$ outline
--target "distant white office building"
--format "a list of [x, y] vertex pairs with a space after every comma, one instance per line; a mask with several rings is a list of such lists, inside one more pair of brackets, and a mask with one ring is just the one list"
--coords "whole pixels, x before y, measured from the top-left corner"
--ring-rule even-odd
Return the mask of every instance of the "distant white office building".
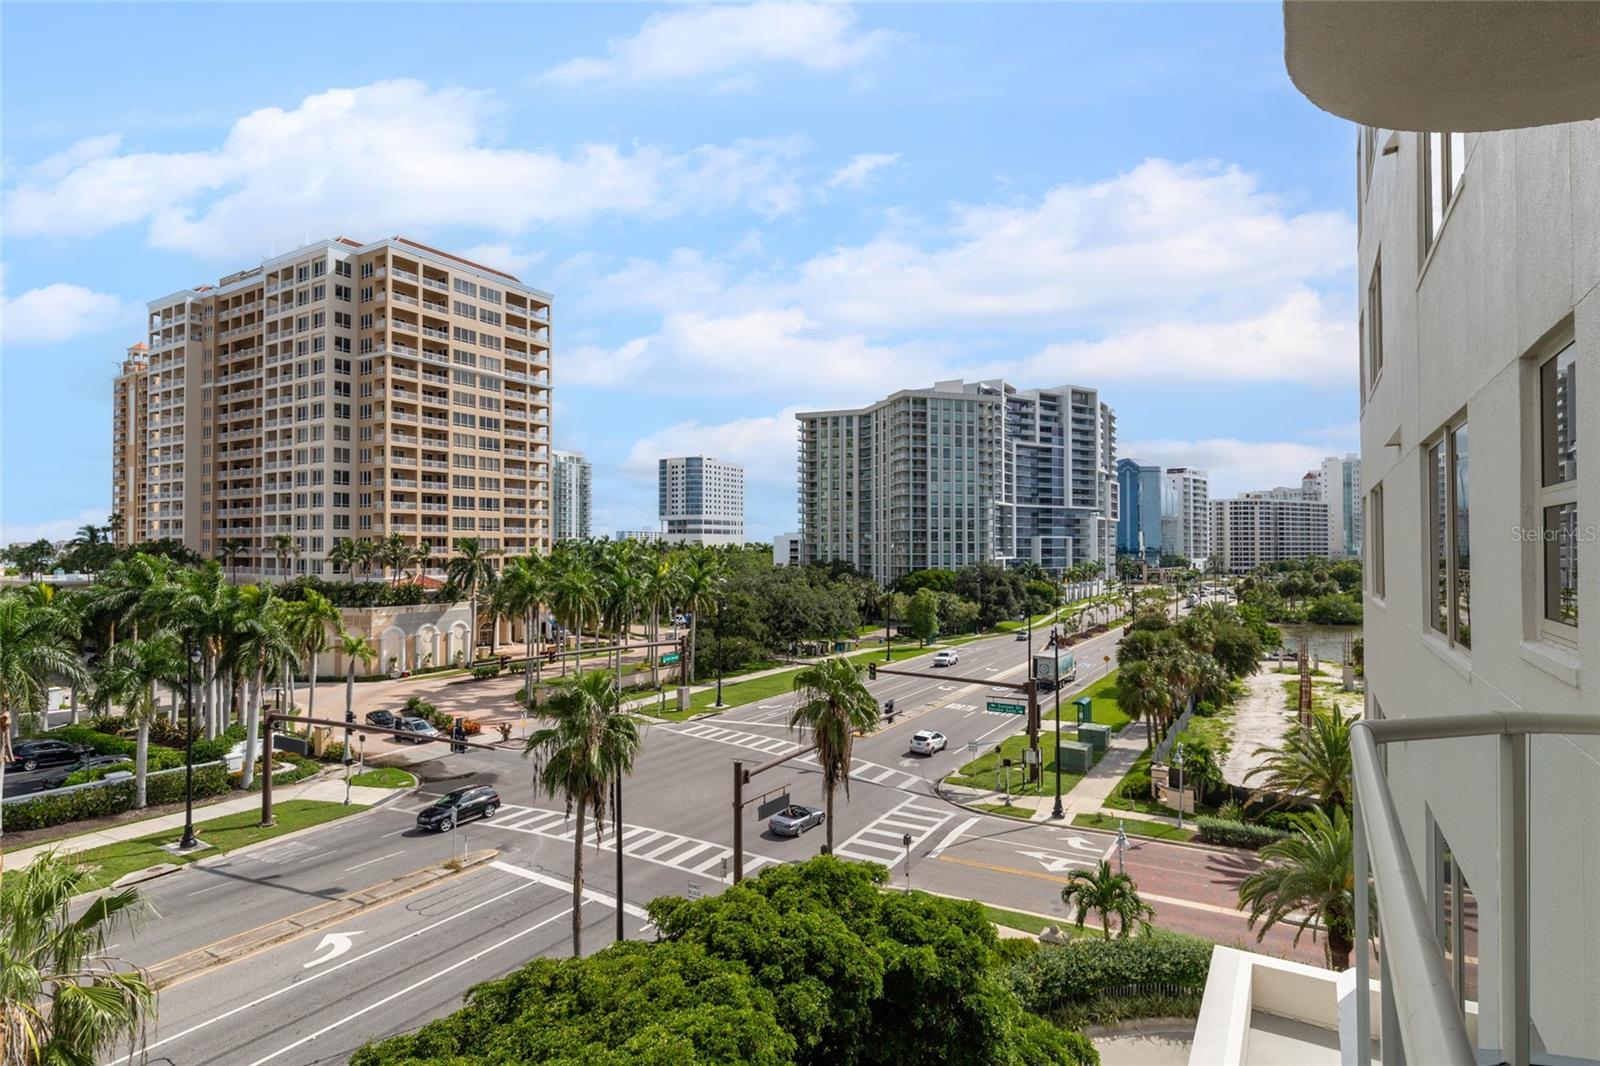
[[1359, 456], [1352, 453], [1341, 457], [1325, 458], [1316, 474], [1319, 497], [1329, 508], [1329, 541], [1326, 554], [1331, 559], [1359, 559], [1361, 554], [1363, 519], [1362, 506], [1361, 461]]
[[1181, 555], [1197, 566], [1202, 565], [1209, 554], [1211, 519], [1208, 496], [1208, 477], [1206, 471], [1190, 468], [1176, 467], [1165, 469], [1162, 480], [1161, 521], [1161, 549], [1164, 553]]
[[802, 537], [797, 531], [775, 535], [773, 543], [773, 561], [775, 566], [802, 565], [801, 551]]
[[707, 545], [739, 545], [745, 542], [744, 509], [744, 471], [740, 465], [704, 456], [662, 458], [658, 464], [658, 510], [664, 538], [671, 542]]
[[1328, 542], [1328, 506], [1320, 499], [1315, 472], [1304, 478], [1300, 488], [1282, 487], [1264, 491], [1244, 493], [1237, 498], [1211, 501], [1211, 553], [1227, 573], [1246, 573], [1265, 563], [1325, 556]]
[[613, 539], [617, 542], [631, 540], [649, 543], [660, 542], [663, 538], [663, 534], [658, 530], [637, 529], [639, 530], [618, 529]]
[[592, 470], [590, 462], [579, 452], [553, 450], [551, 454], [553, 506], [552, 537], [554, 541], [585, 539], [591, 536], [591, 492]]

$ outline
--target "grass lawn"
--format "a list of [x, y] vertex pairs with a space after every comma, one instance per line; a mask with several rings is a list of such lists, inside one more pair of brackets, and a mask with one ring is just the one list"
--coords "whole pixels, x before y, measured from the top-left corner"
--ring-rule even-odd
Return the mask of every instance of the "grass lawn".
[[1192, 840], [1197, 834], [1188, 828], [1180, 830], [1175, 826], [1132, 819], [1124, 820], [1098, 814], [1080, 814], [1073, 817], [1072, 824], [1078, 827], [1109, 831], [1116, 831], [1120, 824], [1127, 835], [1169, 840], [1186, 841]]
[[[1012, 795], [1033, 795], [1052, 794], [1055, 787], [1052, 736], [1041, 735], [1041, 751], [1046, 759], [1039, 782], [1027, 783], [1022, 751], [1028, 747], [1026, 734], [1018, 734], [1008, 738], [1000, 744], [998, 753], [992, 749], [961, 767], [957, 773], [945, 779], [949, 782], [975, 788], [996, 789], [996, 770], [1007, 757], [1012, 760], [1010, 791]], [[1062, 793], [1066, 795], [1082, 778], [1082, 774], [1063, 771], [1061, 778]], [[1004, 771], [1002, 768], [1000, 780], [1002, 790], [1004, 786]], [[1096, 753], [1097, 760], [1104, 753]]]
[[[1131, 721], [1130, 717], [1122, 711], [1115, 695], [1117, 671], [1113, 669], [1107, 676], [1094, 683], [1086, 690], [1072, 697], [1072, 701], [1087, 696], [1093, 701], [1092, 706], [1093, 721], [1110, 727], [1112, 734], [1117, 733]], [[1076, 709], [1064, 695], [1061, 708], [1063, 726], [1075, 723]], [[1053, 723], [1055, 719], [1054, 694], [1047, 697], [1049, 702], [1041, 708], [1042, 720]], [[1091, 664], [1079, 663], [1079, 670], [1085, 669]]]
[[383, 767], [365, 771], [351, 778], [351, 785], [395, 789], [409, 788], [415, 786], [416, 780], [409, 772], [392, 767]]
[[1031, 809], [1002, 804], [974, 804], [973, 808], [995, 814], [1032, 821], [1035, 812]]
[[181, 833], [176, 829], [75, 853], [73, 858], [94, 868], [85, 890], [104, 888], [129, 873], [161, 863], [183, 864], [224, 853], [240, 847], [348, 816], [367, 809], [362, 805], [306, 800], [292, 800], [274, 805], [275, 827], [260, 827], [258, 811], [243, 811], [196, 824], [197, 835], [210, 847], [187, 856], [175, 855], [162, 846], [175, 842]]

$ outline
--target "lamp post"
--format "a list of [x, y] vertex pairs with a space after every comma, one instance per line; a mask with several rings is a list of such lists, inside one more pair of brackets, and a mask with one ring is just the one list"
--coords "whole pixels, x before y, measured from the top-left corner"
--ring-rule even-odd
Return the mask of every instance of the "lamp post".
[[178, 846], [180, 851], [187, 851], [196, 848], [199, 844], [194, 832], [192, 804], [193, 794], [194, 679], [194, 670], [200, 658], [200, 648], [192, 641], [188, 641], [187, 648], [186, 708], [187, 712], [186, 731], [186, 765], [185, 820], [184, 830]]
[[717, 644], [717, 682], [715, 706], [722, 707], [723, 657], [723, 650], [722, 637], [725, 600], [719, 597], [717, 605], [717, 615], [715, 625], [715, 636]]
[[[1060, 697], [1061, 681], [1057, 676], [1055, 688], [1055, 735], [1056, 747], [1054, 760], [1055, 764], [1055, 794], [1052, 818], [1059, 819], [1064, 817], [1064, 809], [1062, 801], [1060, 760], [1061, 756], [1061, 708]], [[1058, 653], [1056, 660], [1056, 668], [1059, 672], [1060, 658]]]
[[1183, 830], [1184, 806], [1184, 772], [1183, 745], [1181, 740], [1176, 743], [1173, 764], [1178, 771], [1178, 829]]
[[894, 599], [895, 593], [888, 592], [887, 607], [886, 634], [886, 651], [885, 662], [892, 662], [892, 643], [894, 624]]
[[620, 773], [615, 780], [614, 809], [614, 833], [616, 852], [616, 939], [619, 943], [625, 939], [624, 916], [623, 826], [622, 817], [623, 781]]

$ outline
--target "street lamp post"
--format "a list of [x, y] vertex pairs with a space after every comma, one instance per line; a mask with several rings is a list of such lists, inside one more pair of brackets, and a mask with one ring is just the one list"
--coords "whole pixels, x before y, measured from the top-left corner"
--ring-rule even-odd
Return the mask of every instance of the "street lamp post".
[[180, 851], [188, 851], [199, 845], [194, 830], [192, 805], [193, 793], [193, 738], [195, 725], [194, 718], [194, 669], [200, 658], [200, 649], [191, 640], [187, 645], [187, 660], [186, 707], [187, 711], [186, 732], [186, 766], [185, 821], [184, 830], [178, 846]]
[[723, 646], [722, 642], [723, 624], [723, 617], [725, 601], [719, 597], [717, 608], [717, 615], [715, 625], [715, 636], [717, 644], [717, 684], [715, 706], [723, 707], [722, 693], [723, 671]]
[[889, 592], [888, 597], [886, 628], [886, 651], [885, 662], [892, 662], [892, 642], [894, 626], [894, 592]]
[[616, 941], [620, 942], [625, 939], [624, 917], [623, 838], [622, 806], [623, 790], [623, 781], [620, 773], [615, 780], [614, 811], [614, 833], [616, 852]]
[[[1055, 730], [1056, 747], [1054, 760], [1055, 764], [1055, 794], [1052, 818], [1059, 819], [1064, 817], [1061, 786], [1061, 768], [1060, 764], [1061, 754], [1061, 709], [1060, 694], [1061, 684], [1059, 676], [1056, 680], [1055, 703], [1055, 713], [1056, 717]], [[1056, 661], [1058, 671], [1060, 659], [1058, 654]]]
[[1176, 745], [1173, 764], [1178, 771], [1178, 829], [1183, 830], [1184, 808], [1184, 772], [1183, 743], [1179, 740]]

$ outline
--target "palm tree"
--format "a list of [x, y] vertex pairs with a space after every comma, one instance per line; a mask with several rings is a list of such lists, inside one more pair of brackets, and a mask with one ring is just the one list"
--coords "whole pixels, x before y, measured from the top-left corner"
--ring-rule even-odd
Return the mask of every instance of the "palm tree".
[[35, 602], [21, 592], [0, 593], [0, 791], [4, 786], [4, 767], [11, 761], [10, 740], [19, 725], [20, 714], [34, 715], [45, 709], [51, 675], [60, 675], [76, 686], [82, 684], [85, 672], [76, 644], [77, 633], [71, 616], [46, 603]]
[[393, 573], [391, 583], [397, 586], [404, 569], [410, 562], [412, 550], [407, 541], [398, 533], [391, 533], [386, 539], [377, 545], [375, 556], [380, 565], [392, 569]]
[[[1239, 888], [1240, 908], [1250, 907], [1249, 923], [1253, 928], [1259, 920], [1258, 943], [1276, 923], [1287, 921], [1297, 926], [1294, 942], [1309, 928], [1315, 941], [1317, 926], [1325, 931], [1324, 952], [1329, 967], [1338, 972], [1348, 968], [1354, 944], [1353, 839], [1350, 818], [1343, 807], [1335, 807], [1332, 816], [1320, 808], [1296, 816], [1300, 831], [1260, 849], [1264, 866], [1244, 879]], [[1369, 896], [1369, 907], [1376, 908], [1376, 896]]]
[[230, 581], [236, 581], [236, 570], [238, 559], [248, 551], [250, 546], [248, 541], [240, 538], [229, 538], [218, 541], [216, 551], [217, 557], [229, 571]]
[[626, 640], [642, 600], [643, 586], [636, 546], [637, 542], [625, 541], [606, 545], [602, 556], [599, 589], [603, 625], [615, 635], [618, 647], [615, 656], [617, 684], [621, 686], [622, 645]]
[[118, 627], [126, 626], [137, 640], [141, 621], [147, 624], [161, 624], [173, 606], [177, 589], [173, 578], [174, 564], [166, 557], [135, 553], [115, 563], [87, 590], [93, 610], [110, 620], [107, 646], [116, 644]]
[[289, 562], [301, 553], [293, 535], [286, 533], [274, 535], [273, 542], [273, 550], [278, 562], [279, 573], [283, 576], [283, 580], [287, 580]]
[[159, 711], [155, 696], [156, 684], [175, 686], [183, 683], [188, 666], [181, 638], [171, 630], [159, 630], [137, 641], [123, 642], [112, 649], [100, 663], [96, 673], [90, 707], [103, 711], [119, 704], [136, 725], [135, 786], [135, 807], [145, 807], [150, 725]]
[[550, 604], [557, 617], [575, 638], [576, 668], [581, 674], [582, 640], [583, 628], [588, 621], [598, 615], [600, 599], [595, 575], [587, 565], [573, 553], [567, 552], [557, 557], [549, 589]]
[[1114, 915], [1118, 918], [1118, 939], [1126, 938], [1135, 925], [1147, 931], [1156, 912], [1139, 897], [1134, 880], [1125, 873], [1113, 872], [1108, 860], [1101, 860], [1093, 871], [1076, 870], [1069, 874], [1066, 885], [1061, 891], [1062, 902], [1069, 907], [1076, 907], [1075, 922], [1080, 929], [1084, 927], [1086, 916], [1091, 910], [1099, 914], [1105, 939], [1111, 940], [1110, 918]]
[[343, 625], [339, 611], [326, 596], [314, 589], [307, 589], [304, 599], [290, 604], [287, 609], [286, 628], [290, 641], [302, 657], [302, 666], [308, 682], [307, 718], [314, 717], [314, 698], [316, 683], [316, 661], [318, 656], [328, 648], [330, 633], [342, 633]]
[[113, 1046], [126, 1039], [130, 1062], [142, 1047], [147, 1026], [155, 1018], [156, 988], [140, 970], [120, 970], [106, 953], [106, 942], [120, 927], [131, 924], [148, 908], [142, 895], [131, 887], [97, 896], [76, 919], [71, 913], [72, 900], [90, 887], [90, 869], [52, 852], [38, 857], [29, 866], [6, 877], [0, 889], [0, 958], [6, 961], [0, 973], [0, 1009], [4, 1014], [4, 1064], [87, 1064], [102, 1060]]
[[610, 675], [598, 670], [561, 689], [544, 704], [543, 714], [552, 723], [527, 737], [523, 755], [536, 757], [535, 783], [549, 796], [564, 796], [570, 813], [575, 811], [572, 924], [573, 956], [581, 956], [583, 877], [583, 835], [587, 811], [594, 810], [596, 845], [603, 839], [606, 810], [611, 784], [631, 771], [640, 743], [636, 720], [622, 711], [620, 692]]
[[690, 631], [688, 645], [688, 655], [683, 658], [683, 685], [689, 685], [696, 678], [695, 657], [698, 622], [702, 613], [718, 601], [725, 579], [720, 556], [709, 548], [690, 548], [683, 559], [679, 589], [679, 603], [690, 615]]
[[478, 636], [478, 611], [480, 590], [494, 583], [496, 573], [490, 557], [499, 554], [498, 549], [487, 548], [476, 538], [461, 538], [455, 542], [455, 554], [449, 561], [446, 568], [447, 580], [457, 589], [467, 593], [469, 600], [469, 646], [466, 666], [471, 667], [475, 659]]
[[364, 539], [356, 543], [356, 560], [361, 567], [364, 579], [369, 576], [372, 566], [379, 558], [381, 547], [376, 541]]
[[548, 598], [548, 561], [542, 556], [522, 556], [507, 561], [496, 592], [496, 598], [509, 615], [523, 615], [528, 656], [525, 668], [525, 685], [524, 700], [531, 705], [535, 670], [538, 653], [539, 612]]
[[1306, 794], [1314, 797], [1323, 808], [1329, 810], [1345, 806], [1351, 791], [1352, 763], [1350, 736], [1356, 718], [1335, 708], [1331, 711], [1320, 711], [1314, 714], [1310, 726], [1298, 726], [1285, 737], [1280, 747], [1263, 746], [1255, 749], [1254, 755], [1265, 755], [1269, 758], [1246, 773], [1246, 780], [1259, 775], [1265, 778], [1264, 787], [1280, 794]]
[[408, 564], [416, 567], [416, 573], [419, 578], [424, 574], [433, 556], [434, 547], [431, 541], [423, 540], [410, 553]]
[[[679, 593], [679, 573], [672, 555], [664, 551], [655, 553], [653, 558], [648, 559], [643, 572], [640, 593], [642, 604], [650, 613], [650, 639], [652, 643], [659, 641], [661, 614], [672, 611]], [[652, 685], [660, 687], [659, 667], [660, 661], [659, 648], [651, 647], [650, 652]]]
[[293, 676], [292, 666], [298, 649], [292, 638], [289, 623], [291, 615], [290, 604], [274, 596], [268, 584], [242, 588], [236, 622], [235, 665], [248, 682], [246, 710], [246, 756], [241, 773], [241, 785], [247, 789], [251, 784], [256, 757], [260, 714], [267, 686], [274, 679]]
[[341, 538], [333, 544], [326, 557], [338, 568], [342, 567], [347, 574], [347, 582], [353, 582], [355, 569], [362, 561], [363, 552], [360, 546], [363, 542], [359, 542], [349, 538]]
[[200, 569], [183, 571], [172, 607], [174, 626], [197, 642], [201, 652], [204, 719], [207, 738], [220, 734], [221, 700], [217, 690], [220, 671], [232, 630], [232, 615], [236, 605], [237, 589], [226, 581], [219, 567], [214, 562], [204, 564]]
[[346, 721], [353, 721], [353, 705], [356, 664], [358, 659], [370, 665], [379, 653], [377, 649], [367, 637], [341, 630], [339, 637], [339, 651], [347, 658], [346, 713]]
[[1119, 667], [1115, 684], [1117, 700], [1123, 711], [1136, 720], [1142, 718], [1147, 724], [1147, 746], [1154, 750], [1154, 720], [1170, 707], [1173, 699], [1171, 691], [1158, 663], [1152, 660], [1136, 660], [1122, 663]]
[[847, 798], [854, 734], [875, 729], [879, 721], [879, 704], [862, 683], [863, 667], [841, 657], [825, 660], [801, 671], [795, 676], [794, 689], [798, 698], [790, 717], [789, 727], [809, 727], [823, 773], [826, 839], [831, 854], [833, 848], [834, 793], [842, 782]]

